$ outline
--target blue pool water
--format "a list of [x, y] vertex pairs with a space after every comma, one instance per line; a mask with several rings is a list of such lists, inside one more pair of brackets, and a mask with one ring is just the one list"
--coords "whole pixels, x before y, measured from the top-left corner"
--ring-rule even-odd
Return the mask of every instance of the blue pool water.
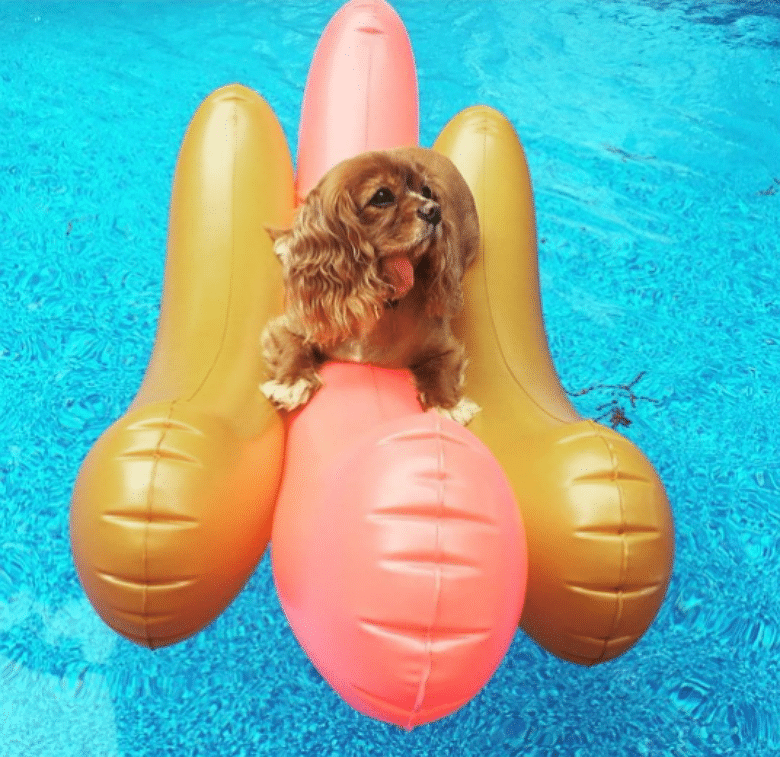
[[[616, 401], [632, 424], [620, 429], [648, 455], [665, 483], [676, 521], [677, 557], [667, 598], [647, 635], [620, 659], [588, 670], [561, 662], [519, 632], [502, 666], [484, 690], [459, 713], [409, 734], [363, 717], [347, 707], [317, 674], [294, 639], [277, 601], [266, 557], [238, 599], [211, 627], [184, 643], [154, 652], [136, 647], [101, 624], [82, 592], [70, 557], [67, 522], [70, 494], [79, 465], [98, 435], [123, 412], [136, 392], [152, 348], [161, 291], [170, 189], [177, 151], [191, 115], [211, 90], [237, 80], [260, 91], [277, 112], [294, 153], [305, 74], [320, 32], [340, 2], [42, 3], [0, 2], [0, 619], [0, 757], [99, 757], [175, 755], [479, 756], [774, 755], [780, 752], [780, 299], [780, 2], [589, 1], [395, 2], [412, 40], [419, 73], [422, 144], [429, 145], [455, 112], [477, 102], [495, 106], [510, 118], [526, 147], [536, 192], [544, 314], [556, 366], [568, 390], [583, 415], [600, 416]], [[624, 389], [638, 376], [635, 407]]]

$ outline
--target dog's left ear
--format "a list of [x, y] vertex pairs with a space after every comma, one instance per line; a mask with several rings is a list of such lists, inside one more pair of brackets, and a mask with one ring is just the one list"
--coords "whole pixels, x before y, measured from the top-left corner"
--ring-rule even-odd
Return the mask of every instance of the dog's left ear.
[[289, 229], [281, 229], [281, 228], [264, 225], [263, 227], [270, 237], [272, 241], [276, 242], [275, 241], [282, 236], [289, 233]]
[[263, 227], [270, 237], [273, 243], [273, 250], [283, 265], [289, 252], [289, 244], [286, 240], [289, 238], [290, 230], [267, 226]]
[[451, 219], [443, 219], [442, 224], [443, 233], [438, 245], [431, 251], [435, 253], [430, 262], [430, 277], [427, 283], [426, 300], [426, 313], [432, 317], [452, 317], [463, 307], [461, 284], [464, 272], [462, 242], [458, 227]]

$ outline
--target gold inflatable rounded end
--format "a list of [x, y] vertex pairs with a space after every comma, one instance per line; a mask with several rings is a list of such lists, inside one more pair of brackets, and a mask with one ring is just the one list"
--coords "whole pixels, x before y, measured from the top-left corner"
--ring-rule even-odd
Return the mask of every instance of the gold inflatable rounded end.
[[203, 101], [189, 124], [178, 157], [172, 192], [164, 289], [154, 349], [141, 386], [127, 414], [104, 433], [87, 456], [76, 482], [71, 511], [71, 544], [78, 575], [97, 612], [113, 628], [134, 642], [153, 648], [181, 641], [215, 620], [252, 574], [269, 540], [273, 507], [281, 479], [284, 439], [282, 420], [258, 388], [265, 374], [260, 345], [262, 326], [282, 308], [281, 271], [264, 224], [281, 228], [291, 222], [293, 210], [293, 168], [284, 133], [270, 106], [258, 93], [237, 83], [218, 89]]
[[561, 658], [589, 666], [615, 657], [633, 645], [648, 628], [661, 604], [671, 573], [674, 547], [672, 519], [664, 488], [649, 462], [635, 446], [610, 429], [580, 418], [561, 385], [550, 355], [541, 308], [534, 200], [530, 173], [522, 144], [510, 121], [495, 109], [480, 104], [463, 110], [444, 127], [433, 147], [451, 158], [471, 188], [479, 216], [481, 237], [480, 254], [464, 278], [464, 309], [452, 329], [466, 344], [469, 361], [464, 392], [483, 408], [468, 427], [493, 451], [510, 480], [525, 523], [529, 558], [528, 588], [521, 626], [544, 648]]
[[656, 471], [637, 447], [621, 435], [591, 420], [556, 428], [536, 438], [524, 449], [525, 485], [518, 493], [529, 540], [529, 583], [521, 626], [538, 644], [559, 657], [585, 666], [614, 659], [635, 644], [653, 622], [664, 597], [671, 575], [674, 553], [673, 523], [668, 499]]
[[450, 158], [465, 179], [473, 195], [479, 218], [481, 250], [464, 277], [464, 310], [453, 323], [453, 332], [465, 343], [469, 361], [466, 377], [466, 392], [484, 411], [471, 428], [501, 460], [499, 446], [503, 440], [552, 423], [575, 421], [579, 418], [560, 384], [550, 353], [543, 320], [539, 282], [536, 222], [532, 183], [525, 153], [515, 129], [505, 116], [489, 106], [479, 105], [465, 109], [448, 122], [434, 143], [434, 149]]
[[93, 606], [108, 625], [137, 644], [153, 648], [175, 643], [204, 628], [222, 612], [245, 584], [261, 557], [270, 537], [272, 514], [281, 475], [283, 452], [283, 425], [275, 413], [271, 414], [264, 433], [243, 437], [226, 421], [182, 402], [166, 402], [146, 406], [121, 418], [102, 435], [83, 463], [74, 490], [70, 520], [72, 550], [79, 577]]
[[[514, 129], [509, 120], [502, 112], [488, 105], [479, 104], [467, 107], [454, 116], [444, 129], [448, 132], [468, 132], [474, 134], [481, 134], [497, 135], [503, 132], [510, 133], [516, 138]], [[446, 149], [437, 147], [436, 149]]]
[[204, 104], [219, 101], [227, 101], [234, 100], [246, 103], [251, 103], [258, 100], [265, 102], [264, 98], [254, 90], [240, 83], [234, 82], [218, 88], [209, 94], [207, 98], [204, 100]]

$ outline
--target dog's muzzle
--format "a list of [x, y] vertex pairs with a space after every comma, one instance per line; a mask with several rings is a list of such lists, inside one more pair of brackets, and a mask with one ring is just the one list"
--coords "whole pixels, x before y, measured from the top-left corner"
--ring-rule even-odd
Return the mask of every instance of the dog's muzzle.
[[433, 201], [429, 201], [420, 207], [417, 211], [417, 215], [423, 220], [429, 223], [434, 227], [440, 223], [441, 219], [441, 209], [439, 204]]

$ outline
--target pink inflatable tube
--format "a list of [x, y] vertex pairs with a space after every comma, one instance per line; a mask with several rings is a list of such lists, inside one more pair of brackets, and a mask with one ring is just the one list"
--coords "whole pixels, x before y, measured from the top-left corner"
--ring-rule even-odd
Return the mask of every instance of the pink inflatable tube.
[[[294, 633], [320, 673], [349, 704], [362, 713], [409, 729], [445, 716], [468, 702], [486, 683], [504, 658], [518, 625], [524, 601], [527, 571], [525, 536], [516, 501], [504, 473], [490, 451], [469, 431], [435, 414], [421, 412], [410, 373], [348, 363], [331, 363], [322, 368], [324, 386], [304, 408], [288, 417], [284, 472], [272, 529], [272, 564], [278, 595]], [[417, 75], [407, 34], [397, 14], [383, 0], [353, 0], [341, 9], [327, 27], [316, 50], [307, 83], [300, 126], [297, 187], [300, 200], [331, 166], [362, 151], [418, 143]]]
[[474, 435], [456, 423], [420, 409], [410, 373], [348, 363], [329, 363], [321, 370], [325, 385], [289, 423], [285, 467], [272, 530], [272, 564], [278, 595], [294, 634], [320, 673], [347, 702], [362, 713], [409, 729], [445, 716], [468, 702], [485, 685], [505, 656], [521, 616], [527, 573], [525, 538], [517, 504], [506, 477], [492, 454]]
[[296, 181], [298, 203], [329, 169], [343, 160], [362, 152], [417, 144], [419, 138], [418, 93], [414, 57], [405, 27], [393, 8], [382, 0], [351, 0], [337, 12], [324, 30], [314, 54], [305, 89], [300, 121]]

